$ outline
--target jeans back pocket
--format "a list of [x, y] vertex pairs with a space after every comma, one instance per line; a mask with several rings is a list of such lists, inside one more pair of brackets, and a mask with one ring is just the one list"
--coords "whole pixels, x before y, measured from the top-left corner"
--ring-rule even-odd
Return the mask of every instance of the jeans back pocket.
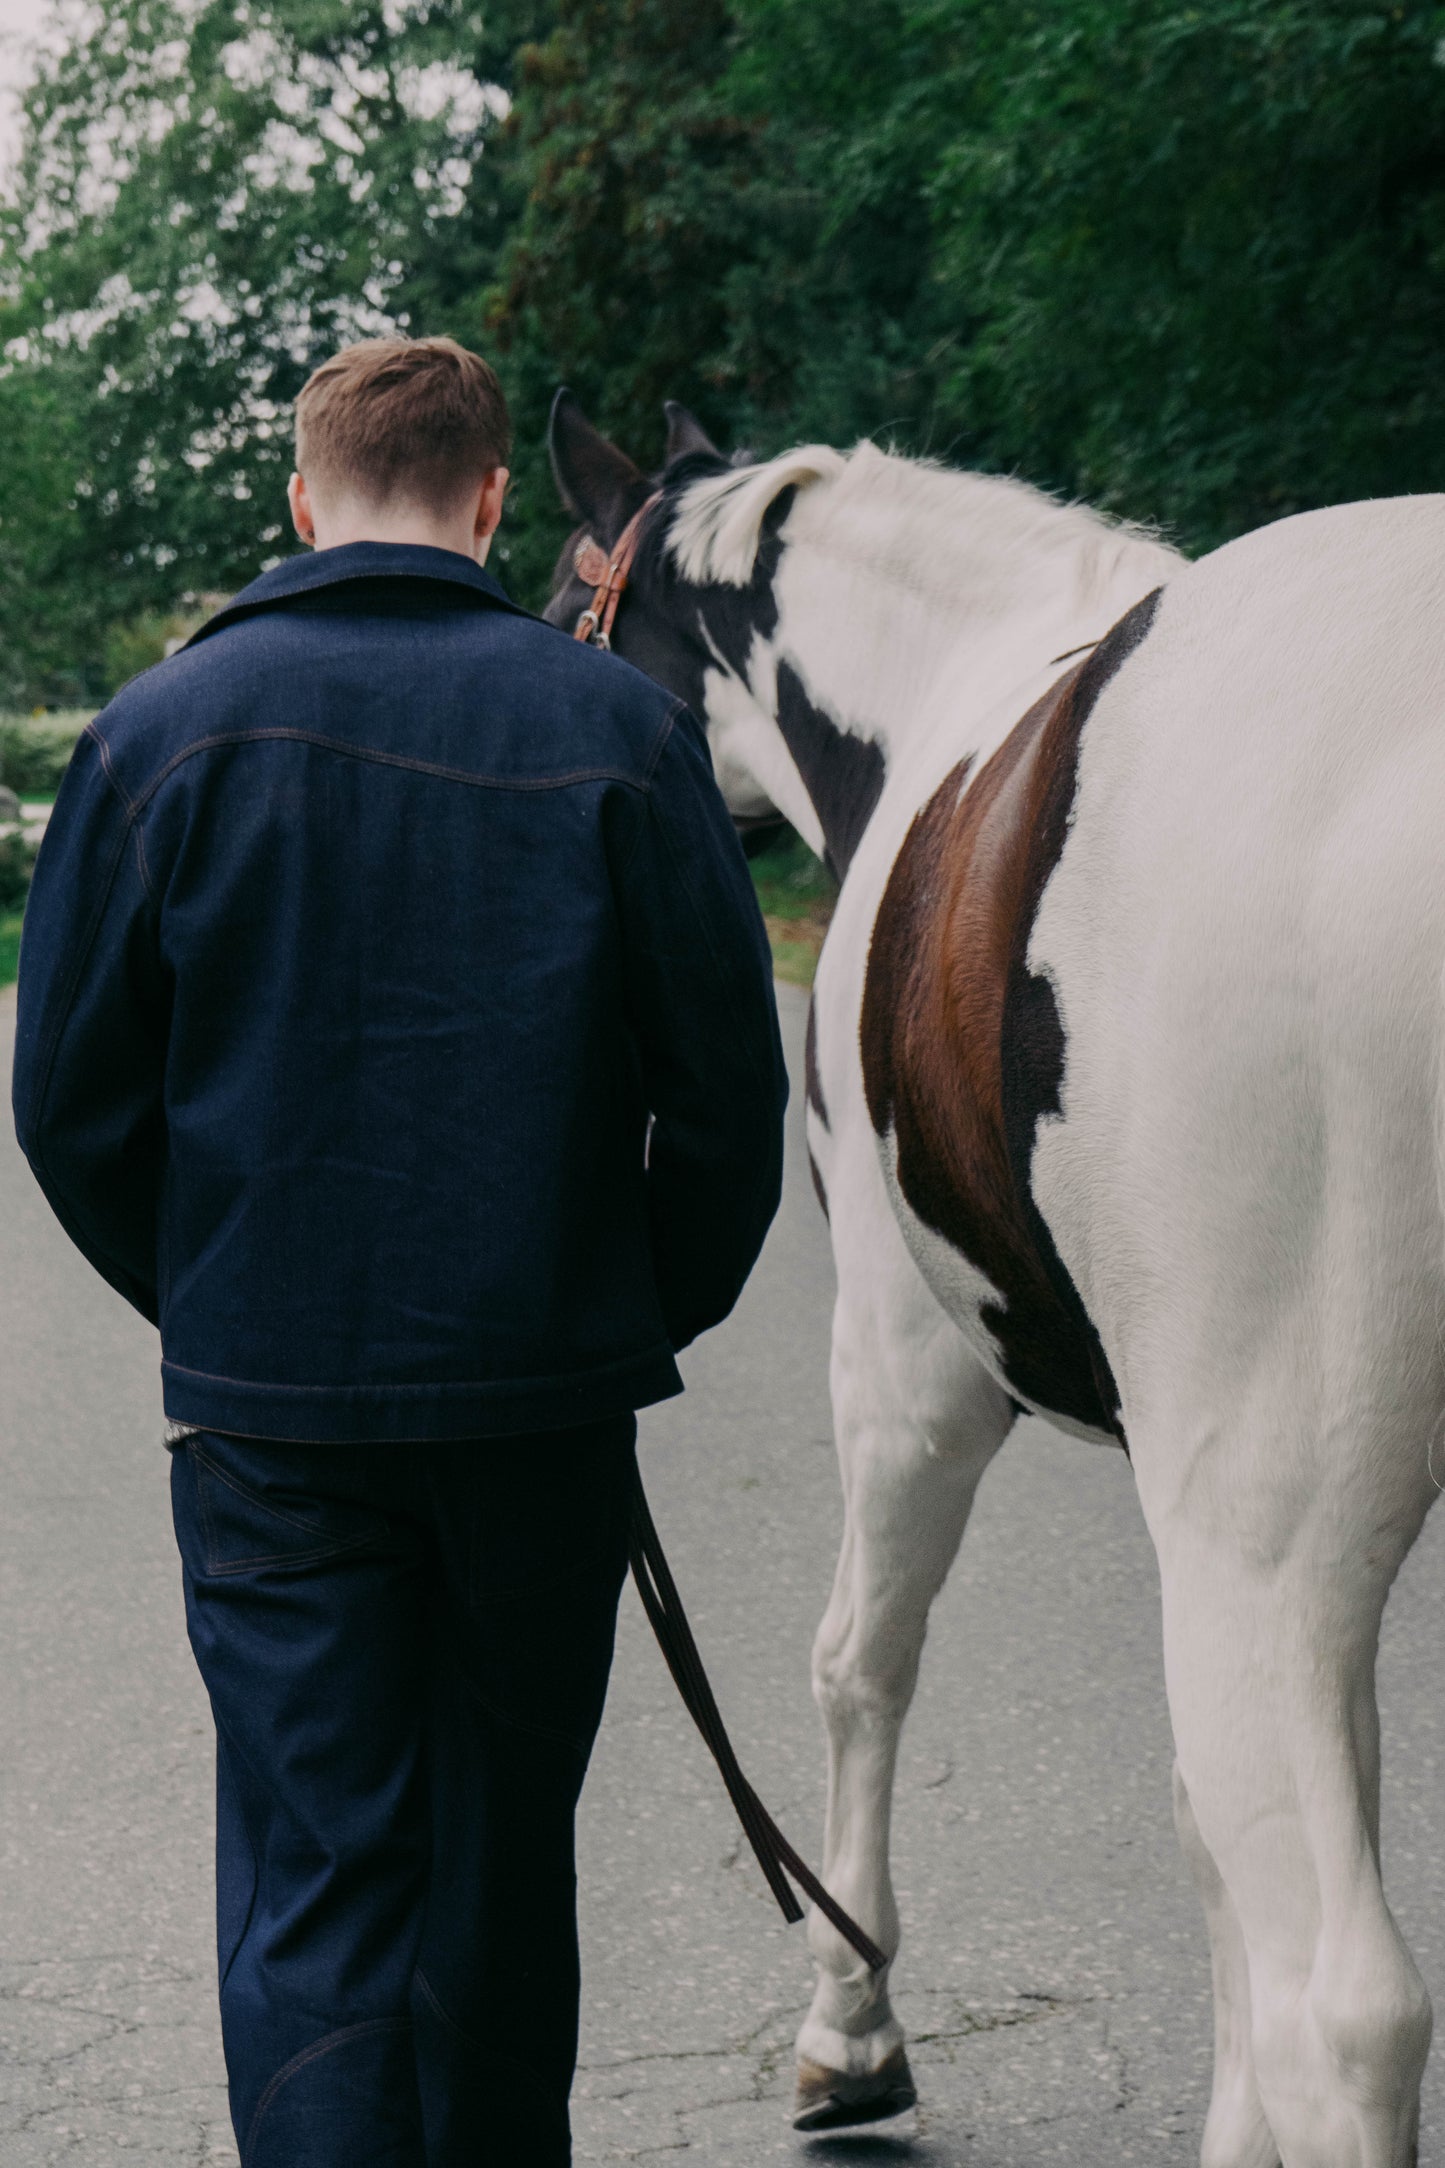
[[[189, 1473], [194, 1503], [194, 1535], [198, 1537], [205, 1571], [212, 1575], [239, 1574], [270, 1568], [301, 1568], [361, 1548], [385, 1534], [385, 1516], [374, 1507], [317, 1486], [313, 1449], [222, 1439], [208, 1433], [188, 1440], [177, 1455]], [[178, 1513], [178, 1532], [191, 1516]], [[347, 1448], [327, 1448], [328, 1453], [344, 1453]]]

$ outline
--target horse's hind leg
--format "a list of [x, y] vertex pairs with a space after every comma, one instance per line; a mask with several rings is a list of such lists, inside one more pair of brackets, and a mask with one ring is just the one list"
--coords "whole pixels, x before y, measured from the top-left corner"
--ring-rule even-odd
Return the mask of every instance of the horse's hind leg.
[[[840, 1257], [840, 1292], [834, 1325], [832, 1379], [835, 1426], [845, 1500], [844, 1535], [833, 1590], [814, 1645], [814, 1691], [828, 1731], [829, 1781], [823, 1876], [828, 1889], [893, 1959], [899, 1943], [899, 1922], [888, 1865], [892, 1790], [900, 1728], [913, 1694], [930, 1606], [956, 1553], [980, 1476], [1014, 1422], [1013, 1405], [979, 1365], [917, 1276], [891, 1226], [872, 1249], [855, 1288]], [[915, 2097], [885, 1974], [876, 1976], [816, 1911], [808, 1935], [819, 1968], [816, 1995], [798, 2039], [797, 2128], [818, 2130], [871, 2121], [903, 2111]]]
[[1254, 2068], [1248, 1958], [1239, 1919], [1219, 1871], [1200, 1834], [1178, 1763], [1174, 1768], [1174, 1804], [1176, 1831], [1204, 1911], [1210, 1944], [1215, 2018], [1215, 2041], [1212, 2095], [1201, 2148], [1201, 2168], [1276, 2168], [1280, 2157], [1263, 2109]]
[[1226, 2002], [1219, 2031], [1226, 2048], [1206, 2137], [1206, 2168], [1259, 2168], [1273, 2158], [1252, 2107], [1240, 2022], [1247, 1999], [1253, 2074], [1263, 2119], [1285, 2168], [1409, 2168], [1415, 2157], [1419, 2086], [1431, 2033], [1429, 1997], [1383, 1897], [1378, 1864], [1378, 1736], [1373, 1674], [1380, 1618], [1391, 1581], [1422, 1520], [1429, 1491], [1416, 1425], [1404, 1443], [1363, 1419], [1355, 1435], [1343, 1423], [1310, 1438], [1280, 1409], [1243, 1443], [1217, 1432], [1181, 1467], [1142, 1433], [1135, 1440], [1135, 1469], [1161, 1563], [1167, 1681], [1186, 1808], [1182, 1834], [1202, 1886]]

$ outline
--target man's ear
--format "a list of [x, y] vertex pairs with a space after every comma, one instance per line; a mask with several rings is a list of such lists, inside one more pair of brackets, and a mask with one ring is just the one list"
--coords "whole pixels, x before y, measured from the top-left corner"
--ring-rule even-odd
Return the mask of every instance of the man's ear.
[[651, 493], [651, 483], [627, 456], [591, 425], [573, 394], [563, 386], [554, 399], [549, 426], [548, 443], [554, 475], [565, 506], [604, 548], [609, 548]]
[[299, 472], [293, 472], [288, 483], [287, 494], [293, 526], [300, 541], [311, 547], [315, 547], [315, 523], [306, 482]]
[[486, 549], [501, 520], [510, 471], [504, 467], [498, 467], [488, 472], [479, 491], [474, 521], [474, 541], [480, 561], [485, 558]]

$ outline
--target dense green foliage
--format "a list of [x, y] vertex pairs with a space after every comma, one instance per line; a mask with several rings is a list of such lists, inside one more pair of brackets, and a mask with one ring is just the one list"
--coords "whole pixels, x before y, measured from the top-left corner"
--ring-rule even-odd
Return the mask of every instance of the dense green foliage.
[[288, 403], [308, 368], [335, 342], [377, 324], [456, 332], [497, 355], [517, 410], [519, 451], [500, 571], [536, 602], [563, 531], [541, 448], [547, 401], [561, 379], [644, 462], [658, 457], [664, 396], [692, 403], [720, 439], [768, 451], [796, 438], [878, 436], [914, 450], [1010, 471], [1167, 527], [1194, 548], [1312, 502], [1445, 485], [1445, 8], [1336, 0], [552, 0], [96, 0], [93, 29], [47, 61], [30, 100], [30, 136], [4, 228], [0, 408], [0, 694], [99, 691], [149, 654], [184, 596], [231, 587], [288, 545], [281, 523]]

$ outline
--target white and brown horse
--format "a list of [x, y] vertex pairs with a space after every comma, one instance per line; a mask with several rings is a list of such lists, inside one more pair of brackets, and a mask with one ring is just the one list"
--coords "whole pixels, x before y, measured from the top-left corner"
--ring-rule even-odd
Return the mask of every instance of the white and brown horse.
[[[1161, 1570], [1178, 1829], [1209, 1923], [1216, 2002], [1215, 2084], [1202, 2147], [1205, 2168], [1404, 2168], [1413, 2159], [1431, 2006], [1380, 1888], [1375, 1647], [1385, 1596], [1435, 1494], [1429, 1454], [1445, 1413], [1442, 1070], [1445, 1024], [1445, 497], [1374, 502], [1291, 518], [1188, 565], [1155, 541], [1007, 481], [947, 472], [858, 446], [732, 467], [675, 411], [670, 456], [616, 621], [617, 649], [686, 695], [707, 725], [723, 790], [743, 818], [781, 811], [843, 877], [809, 1028], [808, 1132], [838, 1265], [831, 1376], [847, 1531], [813, 1666], [832, 1751], [824, 1878], [891, 1955], [900, 1936], [886, 1853], [895, 1755], [932, 1601], [954, 1557], [980, 1477], [1022, 1407], [1084, 1437], [1127, 1447]], [[913, 2098], [888, 1988], [815, 1916], [816, 1996], [799, 2038], [801, 2127], [867, 2120]], [[554, 416], [553, 457], [565, 496], [599, 541], [611, 544], [654, 487], [562, 397]], [[569, 623], [589, 597], [565, 576], [548, 614]]]

